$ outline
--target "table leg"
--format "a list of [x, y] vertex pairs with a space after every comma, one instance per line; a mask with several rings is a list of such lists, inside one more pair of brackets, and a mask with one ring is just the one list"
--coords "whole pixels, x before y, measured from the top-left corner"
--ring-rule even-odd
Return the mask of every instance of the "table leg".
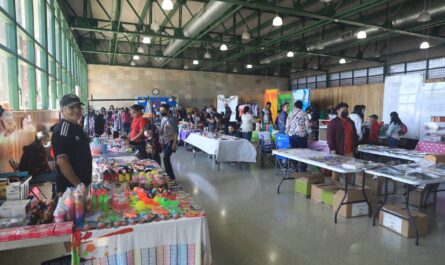
[[409, 208], [409, 196], [410, 192], [414, 189], [410, 186], [412, 185], [407, 185], [407, 189], [405, 199], [405, 205], [406, 209], [409, 219], [410, 224], [413, 226], [416, 236], [416, 241], [415, 243], [417, 247], [419, 244], [419, 236], [418, 231], [413, 218], [411, 214], [411, 212]]
[[388, 194], [388, 183], [389, 179], [387, 178], [385, 178], [385, 190], [384, 199], [382, 203], [378, 205], [378, 206], [375, 213], [373, 221], [373, 226], [377, 225], [376, 224], [376, 219], [378, 216], [380, 212], [380, 211], [386, 203], [387, 202]]
[[365, 189], [365, 179], [366, 175], [364, 171], [363, 170], [362, 185], [362, 193], [366, 202], [368, 206], [368, 216], [370, 217], [372, 216], [371, 205], [366, 194]]
[[340, 209], [344, 203], [345, 200], [348, 192], [348, 176], [345, 174], [343, 174], [343, 175], [345, 179], [345, 188], [344, 195], [340, 204], [337, 209], [335, 213], [334, 222], [337, 223], [337, 217], [340, 210]]

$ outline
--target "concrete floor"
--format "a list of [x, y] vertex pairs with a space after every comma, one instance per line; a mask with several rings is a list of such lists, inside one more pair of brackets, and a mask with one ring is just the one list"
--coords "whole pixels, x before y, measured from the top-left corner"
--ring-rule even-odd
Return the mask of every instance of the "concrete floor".
[[[339, 264], [343, 265], [352, 264], [404, 264], [443, 264], [445, 259], [445, 197], [439, 196], [438, 207], [426, 211], [430, 217], [430, 231], [428, 236], [421, 238], [421, 245], [416, 247], [412, 239], [406, 239], [380, 226], [373, 227], [371, 218], [363, 217], [349, 219], [339, 218], [339, 224], [334, 224], [332, 210], [326, 206], [298, 196], [293, 191], [294, 181], [284, 181], [280, 195], [276, 195], [276, 186], [280, 180], [271, 166], [267, 169], [263, 169], [256, 165], [248, 165], [241, 169], [237, 164], [223, 164], [219, 173], [207, 155], [199, 152], [194, 160], [193, 155], [181, 149], [173, 157], [174, 168], [180, 185], [193, 194], [197, 201], [207, 212], [214, 264], [219, 265], [254, 265], [275, 264], [284, 265]], [[63, 244], [20, 250], [0, 252], [0, 264], [39, 264], [43, 260], [58, 257], [64, 253]]]

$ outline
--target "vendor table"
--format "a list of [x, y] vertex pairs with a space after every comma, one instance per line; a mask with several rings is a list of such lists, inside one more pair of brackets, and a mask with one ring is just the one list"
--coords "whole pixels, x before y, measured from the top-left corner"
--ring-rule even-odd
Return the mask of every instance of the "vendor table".
[[445, 154], [445, 143], [436, 142], [424, 141], [419, 141], [415, 149], [416, 151], [429, 153], [430, 154]]
[[67, 235], [63, 236], [54, 236], [39, 238], [26, 239], [22, 240], [17, 240], [4, 242], [0, 242], [0, 251], [15, 249], [19, 249], [28, 247], [32, 247], [46, 245], [68, 242], [72, 241], [71, 240], [71, 235]]
[[411, 161], [416, 162], [418, 162], [423, 159], [423, 158], [426, 154], [426, 153], [418, 151], [398, 148], [390, 148], [386, 146], [368, 145], [359, 145], [358, 147], [358, 151], [362, 153], [372, 154], [374, 155], [394, 158]]
[[[274, 155], [286, 158], [292, 160], [323, 168], [342, 174], [345, 180], [344, 187], [345, 193], [343, 198], [335, 213], [334, 222], [337, 223], [338, 212], [343, 205], [362, 202], [366, 202], [368, 206], [368, 215], [371, 216], [371, 206], [369, 201], [365, 192], [365, 177], [363, 177], [363, 182], [361, 188], [363, 195], [365, 199], [361, 201], [351, 201], [345, 202], [348, 191], [349, 182], [349, 178], [346, 174], [363, 172], [364, 167], [375, 166], [372, 162], [360, 160], [350, 157], [328, 154], [321, 152], [308, 149], [282, 149], [278, 150], [273, 150]], [[344, 162], [359, 164], [363, 164], [363, 167], [354, 169], [345, 167], [341, 164], [345, 163]], [[294, 179], [287, 176], [288, 172], [287, 170], [283, 175], [282, 179], [278, 187], [278, 194], [279, 192], [279, 188], [284, 179]], [[334, 160], [340, 160], [345, 161], [342, 163], [335, 163]]]
[[185, 141], [191, 133], [199, 133], [203, 131], [199, 130], [194, 130], [184, 129], [180, 131], [179, 136], [179, 140], [181, 141]]
[[[406, 188], [405, 199], [405, 205], [408, 217], [408, 218], [401, 216], [400, 217], [409, 221], [413, 227], [416, 234], [416, 239], [415, 244], [419, 246], [419, 237], [418, 232], [409, 208], [409, 198], [410, 192], [416, 189], [417, 187], [430, 184], [439, 184], [445, 182], [445, 168], [438, 169], [440, 168], [435, 166], [427, 168], [422, 168], [418, 165], [413, 164], [409, 165], [389, 166], [385, 165], [364, 170], [367, 173], [376, 176], [385, 178], [385, 193], [383, 203], [378, 208], [374, 217], [373, 224], [375, 227], [375, 222], [380, 210], [384, 211], [383, 206], [386, 204], [388, 196], [388, 180], [391, 179], [405, 184]], [[431, 173], [432, 177], [419, 176], [418, 174], [425, 174]], [[443, 191], [441, 190], [437, 190], [433, 192]], [[410, 173], [414, 175], [407, 175]]]
[[219, 169], [219, 164], [225, 162], [240, 162], [255, 163], [257, 153], [255, 147], [248, 141], [244, 139], [240, 138], [233, 137], [225, 135], [215, 135], [199, 133], [191, 133], [185, 142], [198, 148], [210, 155], [214, 155], [214, 160], [218, 165], [218, 171]]
[[195, 218], [184, 218], [122, 227], [88, 231], [89, 232], [77, 232], [73, 238], [73, 246], [79, 246], [80, 258], [87, 260], [82, 264], [114, 264], [125, 265], [142, 264], [165, 265], [175, 264], [182, 265], [212, 265], [212, 260], [207, 222], [205, 217], [197, 217]]

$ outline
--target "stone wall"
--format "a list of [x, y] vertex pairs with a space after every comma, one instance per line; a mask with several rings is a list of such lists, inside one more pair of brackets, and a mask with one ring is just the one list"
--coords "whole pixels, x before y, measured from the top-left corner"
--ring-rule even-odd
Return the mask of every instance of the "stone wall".
[[[217, 95], [222, 94], [227, 96], [234, 95], [239, 95], [242, 99], [256, 98], [263, 93], [264, 89], [274, 88], [278, 88], [282, 90], [288, 90], [288, 78], [249, 75], [231, 74], [192, 71], [172, 70], [167, 70], [147, 68], [95, 65], [88, 65], [88, 79], [89, 95], [91, 95], [96, 99], [133, 98], [137, 96], [151, 96], [154, 88], [159, 89], [159, 96], [177, 96], [180, 104], [187, 107], [195, 106], [201, 108], [202, 106], [211, 104], [215, 102]], [[130, 102], [94, 102], [94, 107], [105, 106], [112, 104], [116, 106], [127, 106], [134, 103]]]

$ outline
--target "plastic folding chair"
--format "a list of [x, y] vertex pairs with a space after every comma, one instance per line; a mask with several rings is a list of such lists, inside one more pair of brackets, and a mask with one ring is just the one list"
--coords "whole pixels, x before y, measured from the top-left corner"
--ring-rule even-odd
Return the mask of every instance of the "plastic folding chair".
[[[292, 170], [290, 167], [290, 160], [287, 158], [280, 156], [276, 155], [276, 168], [279, 166], [281, 172], [282, 178], [277, 188], [277, 194], [279, 194], [280, 187], [283, 181], [286, 180], [290, 180], [295, 178], [291, 177], [288, 177], [288, 175]], [[290, 143], [289, 136], [285, 134], [279, 132], [276, 136], [276, 148], [279, 149], [286, 149], [290, 148]]]

